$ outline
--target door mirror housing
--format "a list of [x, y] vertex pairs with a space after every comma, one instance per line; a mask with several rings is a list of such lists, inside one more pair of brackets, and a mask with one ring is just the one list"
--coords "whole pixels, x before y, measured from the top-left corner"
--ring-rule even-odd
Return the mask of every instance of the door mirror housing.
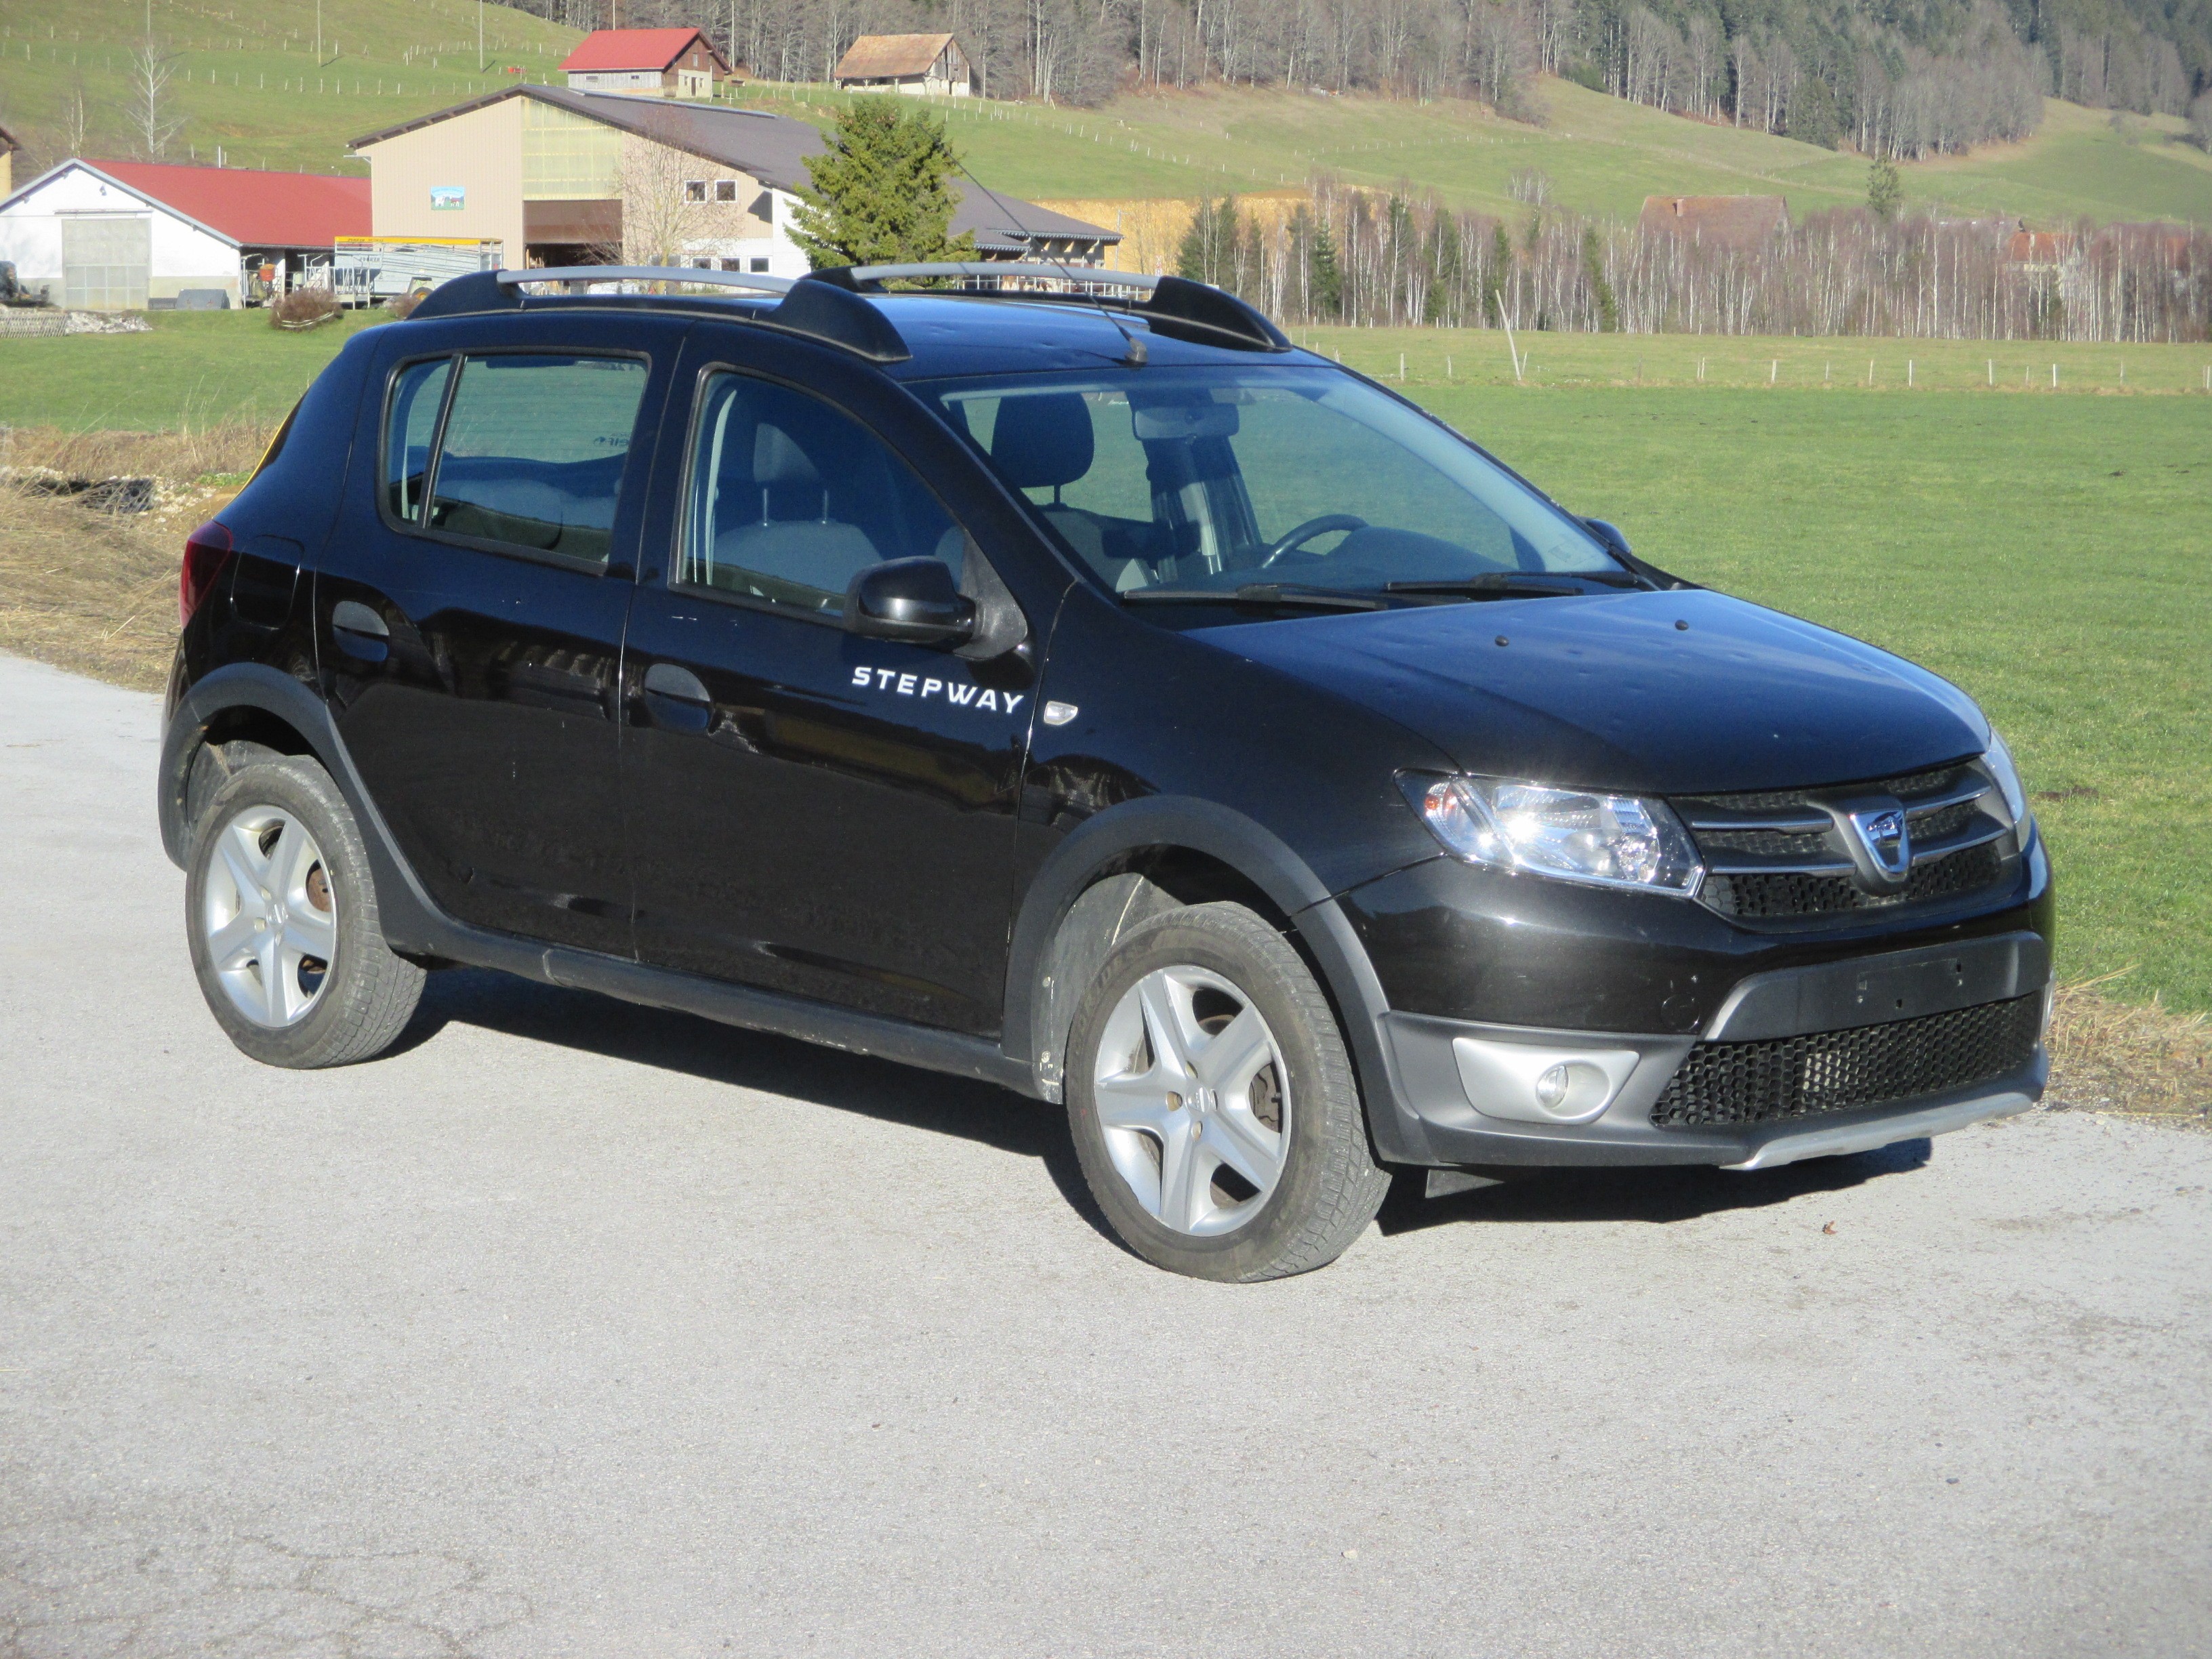
[[1633, 554], [1626, 538], [1619, 528], [1608, 521], [1594, 518], [1585, 518], [1582, 521], [1591, 532], [1613, 552], [1625, 559], [1633, 559]]
[[976, 631], [975, 602], [959, 593], [951, 568], [940, 560], [928, 557], [910, 557], [881, 562], [856, 573], [848, 587], [843, 614], [846, 629], [857, 635], [944, 647], [957, 647], [969, 641]]

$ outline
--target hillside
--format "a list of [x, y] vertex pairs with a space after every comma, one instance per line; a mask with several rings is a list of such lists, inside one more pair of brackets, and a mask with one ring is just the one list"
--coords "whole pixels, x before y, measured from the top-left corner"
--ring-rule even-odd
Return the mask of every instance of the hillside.
[[[1691, 120], [1548, 77], [1536, 83], [1545, 125], [1510, 122], [1467, 100], [1411, 100], [1231, 88], [1120, 98], [1093, 112], [990, 100], [941, 106], [970, 165], [987, 183], [1034, 198], [1118, 200], [1284, 188], [1323, 171], [1352, 183], [1435, 193], [1451, 206], [1511, 210], [1515, 173], [1537, 169], [1559, 206], [1597, 216], [1632, 217], [1645, 194], [1782, 191], [1796, 214], [1864, 200], [1866, 166], [1862, 159], [1767, 134]], [[322, 59], [315, 56], [315, 0], [278, 0], [251, 14], [198, 0], [159, 0], [152, 19], [179, 75], [168, 98], [183, 123], [168, 146], [170, 158], [211, 160], [218, 144], [232, 164], [349, 172], [349, 139], [518, 79], [548, 79], [578, 33], [501, 5], [485, 6], [487, 61], [478, 73], [475, 8], [458, 0], [324, 0]], [[2051, 100], [2041, 131], [2024, 143], [1903, 166], [1907, 200], [1961, 213], [2011, 213], [2048, 225], [2078, 217], [2212, 222], [2212, 157], [2178, 140], [2179, 121], [2105, 113]], [[146, 147], [131, 122], [130, 54], [144, 26], [138, 0], [23, 0], [0, 25], [0, 117], [27, 142], [18, 179], [68, 150], [70, 104], [81, 91], [87, 115], [82, 154], [136, 155]], [[746, 89], [747, 100], [826, 122], [841, 100], [823, 88], [761, 83]]]
[[[459, 0], [325, 0], [320, 9], [323, 52], [317, 57], [317, 0], [269, 0], [251, 9], [193, 0], [153, 0], [152, 28], [177, 76], [164, 100], [181, 120], [163, 159], [212, 161], [218, 145], [231, 165], [331, 172], [364, 171], [344, 154], [349, 139], [520, 79], [544, 80], [580, 34], [500, 5], [483, 8], [486, 64], [478, 73], [477, 7]], [[17, 158], [17, 180], [69, 153], [114, 156], [145, 155], [149, 149], [132, 119], [131, 56], [146, 33], [144, 0], [21, 0], [0, 12], [0, 117], [30, 152]], [[69, 143], [71, 101], [81, 92], [86, 109], [82, 146]]]

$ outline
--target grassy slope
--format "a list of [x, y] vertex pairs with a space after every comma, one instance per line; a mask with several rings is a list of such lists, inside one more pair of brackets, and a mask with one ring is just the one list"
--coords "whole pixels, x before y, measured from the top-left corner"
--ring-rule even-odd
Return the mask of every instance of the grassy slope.
[[[955, 137], [977, 174], [995, 186], [1032, 198], [1112, 199], [1284, 188], [1322, 171], [1354, 184], [1431, 191], [1454, 205], [1522, 214], [1509, 189], [1516, 169], [1542, 168], [1561, 204], [1592, 214], [1632, 217], [1648, 193], [1782, 192], [1797, 214], [1865, 201], [1864, 161], [1775, 137], [1686, 120], [1550, 80], [1542, 89], [1550, 116], [1541, 129], [1505, 121], [1466, 101], [1410, 102], [1231, 89], [1164, 97], [1124, 97], [1096, 112], [1000, 105], [945, 106]], [[2159, 217], [2212, 222], [2212, 158], [2174, 139], [2179, 122], [2133, 122], [2124, 134], [2103, 113], [2051, 101], [2044, 131], [2027, 143], [1902, 168], [1907, 199], [1959, 213], [2021, 215], [2039, 223]], [[823, 120], [838, 100], [817, 88], [750, 94], [772, 106]]]
[[[1456, 205], [1513, 211], [1508, 180], [1518, 167], [1541, 167], [1562, 204], [1587, 212], [1631, 216], [1646, 194], [1782, 191], [1797, 213], [1863, 200], [1863, 162], [1784, 139], [1684, 120], [1556, 81], [1544, 82], [1545, 127], [1507, 122], [1466, 101], [1409, 102], [1249, 89], [1121, 99], [1097, 112], [983, 102], [943, 106], [975, 172], [993, 185], [1035, 198], [1133, 198], [1283, 187], [1322, 170], [1353, 183], [1431, 191]], [[177, 54], [176, 106], [188, 118], [170, 154], [208, 159], [220, 143], [234, 163], [346, 172], [348, 140], [514, 80], [509, 66], [544, 81], [577, 34], [501, 6], [488, 7], [489, 66], [476, 73], [475, 9], [460, 0], [324, 0], [325, 64], [314, 59], [314, 0], [278, 0], [249, 11], [198, 0], [157, 0], [154, 29]], [[2077, 216], [2212, 221], [2212, 158], [2173, 141], [2171, 121], [2115, 131], [2104, 114], [2051, 102], [2044, 131], [2026, 144], [1905, 168], [1907, 197], [1960, 211], [2008, 211], [2055, 223]], [[91, 154], [132, 155], [125, 53], [144, 26], [134, 0], [22, 0], [0, 20], [0, 115], [46, 152], [57, 143], [63, 102], [81, 82], [92, 108]], [[750, 100], [825, 121], [839, 100], [821, 90], [757, 88]]]
[[[210, 161], [220, 143], [230, 164], [327, 172], [365, 172], [344, 155], [348, 140], [515, 81], [505, 70], [520, 66], [535, 81], [545, 80], [580, 34], [497, 4], [485, 8], [487, 72], [477, 74], [476, 8], [459, 0], [325, 0], [323, 63], [315, 58], [316, 0], [274, 0], [250, 8], [185, 0], [155, 0], [153, 31], [174, 58], [180, 77], [173, 90], [176, 109], [188, 118], [164, 159]], [[127, 124], [129, 50], [144, 32], [145, 7], [137, 0], [23, 0], [0, 11], [0, 117], [46, 154], [58, 143], [63, 103], [81, 82], [91, 112], [87, 153], [125, 157], [140, 153]]]

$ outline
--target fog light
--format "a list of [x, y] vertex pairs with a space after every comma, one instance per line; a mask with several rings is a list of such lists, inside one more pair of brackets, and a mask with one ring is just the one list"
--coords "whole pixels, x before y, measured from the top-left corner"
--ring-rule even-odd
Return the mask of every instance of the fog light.
[[1537, 1122], [1582, 1124], [1599, 1117], [1627, 1083], [1641, 1056], [1633, 1049], [1569, 1048], [1458, 1036], [1452, 1045], [1468, 1103], [1486, 1116]]
[[1567, 1097], [1571, 1081], [1567, 1067], [1555, 1064], [1541, 1073], [1534, 1083], [1534, 1094], [1540, 1104], [1547, 1111], [1556, 1109]]

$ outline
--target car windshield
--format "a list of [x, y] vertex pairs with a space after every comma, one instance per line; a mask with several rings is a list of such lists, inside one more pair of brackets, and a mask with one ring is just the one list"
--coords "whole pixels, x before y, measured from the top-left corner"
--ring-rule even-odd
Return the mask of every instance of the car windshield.
[[1492, 584], [1541, 574], [1620, 580], [1624, 568], [1583, 526], [1469, 445], [1394, 398], [1340, 371], [1323, 368], [1256, 367], [969, 380], [919, 387], [1107, 586], [1125, 596], [1246, 589], [1382, 591], [1395, 584]]

